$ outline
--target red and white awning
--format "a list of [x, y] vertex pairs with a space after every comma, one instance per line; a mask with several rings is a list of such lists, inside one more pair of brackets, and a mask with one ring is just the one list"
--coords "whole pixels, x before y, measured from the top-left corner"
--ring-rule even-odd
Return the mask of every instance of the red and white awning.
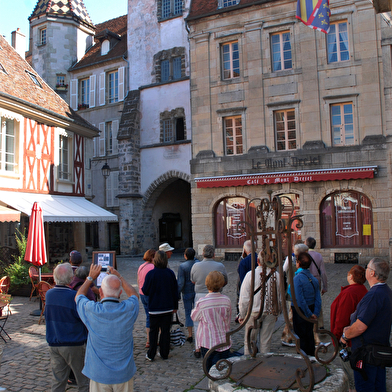
[[305, 182], [328, 181], [341, 180], [358, 179], [373, 178], [377, 170], [377, 166], [368, 166], [364, 167], [358, 167], [331, 169], [296, 171], [261, 173], [241, 175], [224, 176], [214, 177], [204, 177], [194, 178], [198, 188], [206, 188], [223, 187], [240, 186], [263, 185], [270, 185], [280, 183], [298, 183]]

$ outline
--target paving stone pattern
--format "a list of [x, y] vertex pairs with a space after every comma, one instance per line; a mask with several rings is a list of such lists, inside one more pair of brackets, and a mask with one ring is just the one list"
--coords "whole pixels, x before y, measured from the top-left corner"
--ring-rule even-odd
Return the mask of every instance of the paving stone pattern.
[[[38, 325], [38, 317], [30, 315], [31, 311], [38, 309], [40, 304], [37, 300], [21, 297], [14, 297], [12, 304], [12, 314], [6, 324], [6, 329], [12, 339], [5, 344], [2, 340], [0, 346], [4, 351], [1, 363], [0, 376], [0, 387], [6, 387], [8, 391], [23, 392], [35, 392], [50, 391], [50, 380], [51, 374], [48, 348], [45, 338], [45, 324]], [[140, 302], [139, 316], [134, 329], [134, 339], [135, 343], [134, 354], [137, 369], [134, 386], [135, 392], [156, 392], [160, 391], [181, 392], [192, 389], [193, 392], [204, 391], [208, 389], [208, 384], [202, 369], [202, 359], [196, 359], [193, 354], [193, 344], [186, 342], [184, 346], [174, 348], [166, 361], [157, 356], [153, 363], [145, 360], [146, 349], [145, 318], [143, 307]], [[323, 306], [325, 317], [325, 327], [329, 329], [329, 316], [330, 304], [340, 291], [340, 287], [347, 284], [345, 277], [351, 265], [326, 264], [329, 281], [329, 292], [323, 296]], [[125, 278], [136, 287], [136, 275], [138, 267], [143, 263], [141, 258], [118, 257], [118, 269]], [[230, 297], [233, 305], [232, 328], [239, 326], [234, 323], [236, 298], [237, 262], [224, 262], [228, 273], [229, 283], [224, 289], [224, 293]], [[296, 352], [293, 348], [283, 347], [280, 340], [283, 323], [282, 316], [277, 322], [272, 344], [272, 352]], [[233, 350], [242, 351], [243, 341], [243, 329], [233, 337]], [[181, 260], [175, 254], [169, 262], [170, 266], [176, 274]], [[388, 392], [392, 392], [392, 377], [391, 372], [388, 368]], [[180, 320], [185, 321], [184, 309], [181, 301], [179, 311]], [[76, 387], [69, 387], [67, 391], [76, 391]], [[392, 282], [392, 276], [388, 281], [391, 286]], [[340, 359], [335, 359], [336, 364]]]

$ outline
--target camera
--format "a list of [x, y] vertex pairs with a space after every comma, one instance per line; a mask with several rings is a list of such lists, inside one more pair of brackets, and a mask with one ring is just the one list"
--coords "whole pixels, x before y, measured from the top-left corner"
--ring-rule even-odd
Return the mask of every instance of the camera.
[[109, 269], [107, 265], [102, 265], [101, 270], [101, 272], [105, 272], [109, 271]]
[[339, 351], [339, 355], [343, 362], [345, 362], [349, 361], [351, 353], [351, 352], [347, 350], [347, 346], [345, 346]]

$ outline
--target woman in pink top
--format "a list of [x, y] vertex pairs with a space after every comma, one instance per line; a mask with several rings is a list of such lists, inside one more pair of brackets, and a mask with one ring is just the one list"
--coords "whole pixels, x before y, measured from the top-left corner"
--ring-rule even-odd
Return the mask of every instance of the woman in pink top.
[[139, 267], [137, 277], [138, 275], [138, 282], [140, 298], [144, 308], [146, 316], [146, 329], [147, 337], [146, 348], [150, 347], [149, 339], [150, 323], [148, 304], [148, 296], [144, 295], [142, 291], [142, 287], [143, 287], [146, 275], [150, 270], [154, 269], [153, 260], [156, 252], [154, 249], [150, 249], [145, 252], [143, 257], [144, 263]]
[[[217, 271], [212, 271], [207, 276], [205, 282], [207, 288], [209, 292], [206, 296], [200, 299], [191, 313], [191, 317], [193, 321], [200, 321], [196, 333], [196, 341], [198, 346], [196, 350], [200, 348], [203, 358], [209, 349], [219, 344], [226, 342], [226, 333], [230, 328], [231, 312], [232, 314], [230, 298], [220, 293], [220, 291], [225, 284], [225, 279], [222, 273]], [[230, 348], [231, 342], [227, 345], [219, 348], [210, 355], [206, 365], [207, 371], [221, 359], [225, 359], [231, 356]]]

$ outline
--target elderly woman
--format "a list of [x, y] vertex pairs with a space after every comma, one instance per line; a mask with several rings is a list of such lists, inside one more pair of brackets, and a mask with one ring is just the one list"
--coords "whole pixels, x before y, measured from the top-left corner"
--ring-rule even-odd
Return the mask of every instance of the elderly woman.
[[150, 323], [148, 303], [149, 301], [148, 296], [144, 295], [142, 288], [144, 284], [145, 278], [148, 272], [155, 268], [154, 267], [153, 260], [156, 252], [154, 249], [150, 249], [145, 252], [143, 257], [144, 263], [139, 267], [138, 271], [137, 276], [139, 291], [140, 298], [144, 308], [146, 316], [146, 331], [147, 337], [146, 348], [150, 347], [149, 339]]
[[177, 312], [178, 306], [178, 287], [176, 277], [173, 271], [168, 268], [168, 256], [164, 251], [158, 250], [155, 254], [153, 263], [155, 268], [148, 272], [145, 278], [144, 284], [142, 288], [142, 292], [149, 297], [148, 308], [149, 306], [150, 326], [149, 338], [150, 340], [150, 347], [146, 355], [146, 359], [150, 361], [154, 360], [157, 350], [159, 330], [160, 334], [159, 344], [160, 348], [160, 355], [162, 359], [168, 359], [168, 355], [170, 350], [170, 328], [173, 312]]
[[[309, 271], [309, 267], [311, 263], [311, 258], [307, 252], [302, 252], [297, 255], [296, 264], [297, 270], [294, 279], [294, 286], [296, 301], [299, 308], [304, 315], [309, 319], [316, 320], [320, 313], [321, 307], [321, 298], [318, 281]], [[296, 310], [292, 302], [293, 322], [294, 331], [300, 339], [300, 348], [308, 355], [314, 356], [315, 350], [315, 342], [313, 332], [313, 322], [303, 319]]]
[[[331, 327], [331, 331], [336, 337], [338, 341], [339, 341], [343, 333], [343, 328], [350, 324], [350, 315], [354, 313], [358, 304], [367, 292], [367, 289], [364, 285], [366, 279], [365, 274], [365, 270], [362, 266], [356, 265], [349, 270], [347, 277], [349, 285], [342, 287], [340, 293], [336, 298], [331, 305], [330, 321]], [[349, 380], [349, 391], [351, 392], [355, 391], [354, 375], [349, 362], [342, 361], [343, 369]], [[349, 340], [348, 343], [351, 347], [351, 343]]]
[[[230, 329], [231, 311], [231, 303], [229, 297], [220, 293], [221, 290], [226, 283], [225, 277], [221, 272], [215, 271], [211, 271], [207, 276], [205, 280], [205, 284], [208, 290], [208, 294], [197, 302], [195, 308], [191, 311], [191, 316], [194, 321], [199, 321], [199, 323], [196, 335], [197, 349], [199, 349], [204, 357], [208, 350], [213, 347], [226, 341], [226, 332]], [[231, 343], [229, 345], [219, 348], [209, 357], [206, 366], [208, 370], [221, 359], [227, 358], [231, 355], [230, 351]]]
[[[294, 274], [296, 270], [296, 259], [299, 253], [308, 251], [308, 246], [304, 244], [302, 240], [298, 240], [293, 244], [292, 262], [293, 270]], [[289, 328], [286, 324], [282, 332], [281, 343], [282, 345], [291, 347], [295, 347], [295, 344], [292, 339], [289, 333]], [[289, 295], [285, 304], [289, 310], [289, 319], [290, 325], [292, 325], [293, 319], [291, 308], [291, 299]], [[286, 257], [285, 264], [284, 262], [283, 268], [284, 272], [287, 276], [287, 281], [289, 281], [289, 257]]]

